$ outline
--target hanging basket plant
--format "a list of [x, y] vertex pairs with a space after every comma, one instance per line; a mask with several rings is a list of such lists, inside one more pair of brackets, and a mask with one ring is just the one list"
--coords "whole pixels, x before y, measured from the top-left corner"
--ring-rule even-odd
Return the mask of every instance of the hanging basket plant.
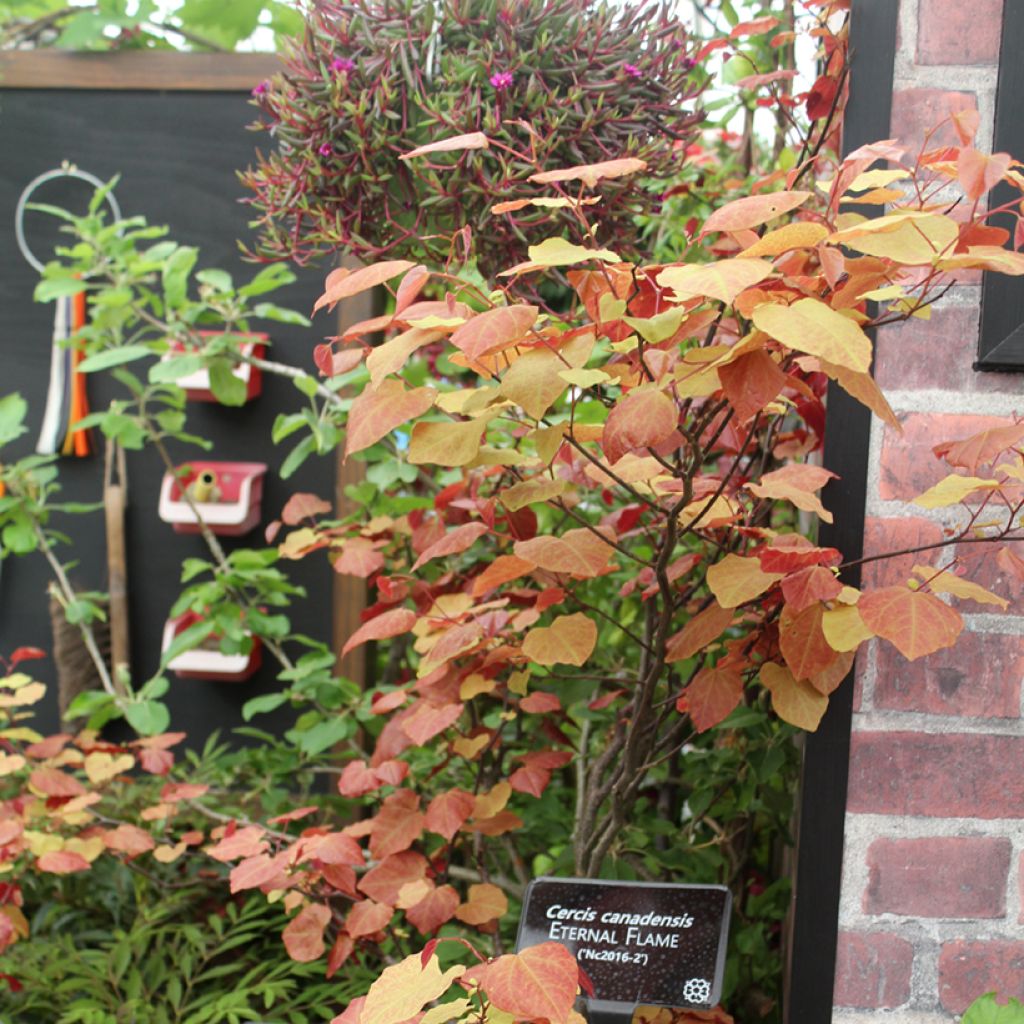
[[[632, 156], [645, 161], [652, 176], [675, 172], [701, 115], [693, 109], [702, 84], [684, 26], [668, 4], [647, 1], [619, 6], [591, 0], [320, 0], [309, 10], [304, 36], [290, 47], [283, 72], [253, 89], [254, 100], [263, 116], [257, 127], [270, 132], [275, 148], [244, 175], [260, 234], [253, 255], [265, 260], [290, 259], [302, 263], [339, 249], [370, 260], [385, 254], [401, 257], [447, 256], [453, 233], [469, 225], [481, 270], [507, 264], [509, 253], [551, 234], [551, 210], [528, 207], [511, 215], [493, 215], [490, 208], [511, 182], [525, 179], [538, 165], [554, 169]], [[651, 195], [631, 176], [603, 183], [602, 244], [627, 243], [632, 217], [650, 203]], [[418, 147], [472, 132], [484, 132], [492, 144], [484, 149], [435, 154], [428, 160], [404, 161], [400, 158]]]

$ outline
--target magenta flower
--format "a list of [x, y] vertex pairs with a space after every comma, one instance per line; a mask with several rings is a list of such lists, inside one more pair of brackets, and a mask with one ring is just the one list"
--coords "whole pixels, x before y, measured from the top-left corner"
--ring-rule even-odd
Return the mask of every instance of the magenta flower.
[[332, 71], [339, 73], [343, 72], [350, 74], [355, 71], [356, 66], [354, 61], [348, 58], [334, 58], [331, 62], [330, 66]]
[[269, 90], [270, 83], [266, 79], [256, 85], [251, 91], [251, 95], [254, 97], [259, 97], [265, 95]]
[[497, 91], [503, 91], [512, 85], [514, 80], [513, 74], [508, 71], [502, 71], [493, 73], [489, 80], [492, 87]]
[[332, 145], [328, 142], [323, 142], [318, 149], [318, 153], [322, 156], [326, 157], [331, 155], [333, 151]]
[[623, 63], [623, 70], [627, 76], [638, 79], [642, 77], [642, 73], [638, 67], [629, 63]]

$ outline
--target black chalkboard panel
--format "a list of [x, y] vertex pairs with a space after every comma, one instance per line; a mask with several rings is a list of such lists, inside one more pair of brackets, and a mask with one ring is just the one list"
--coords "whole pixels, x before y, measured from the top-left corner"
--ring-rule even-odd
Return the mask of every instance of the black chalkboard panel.
[[707, 1008], [716, 1004], [720, 997], [731, 901], [727, 887], [573, 879], [539, 878], [528, 885], [517, 940], [517, 950], [554, 940], [568, 947], [593, 984], [594, 996], [588, 999], [588, 1020], [629, 1021], [637, 1005]]
[[[253, 161], [256, 138], [246, 129], [253, 112], [240, 92], [0, 89], [0, 130], [3, 140], [0, 167], [0, 394], [18, 390], [31, 403], [30, 431], [20, 451], [34, 447], [43, 411], [49, 366], [53, 308], [31, 300], [37, 276], [14, 245], [14, 214], [19, 195], [30, 180], [67, 160], [104, 180], [121, 173], [116, 193], [124, 215], [142, 214], [153, 224], [168, 224], [173, 239], [200, 248], [200, 266], [225, 268], [241, 279], [258, 269], [241, 262], [236, 241], [250, 236], [236, 172]], [[176, 534], [156, 516], [162, 469], [155, 452], [129, 453], [128, 561], [134, 677], [143, 680], [158, 667], [162, 626], [178, 592], [182, 558], [205, 554], [201, 538]], [[334, 459], [316, 457], [286, 483], [276, 473], [288, 450], [272, 446], [269, 429], [277, 412], [299, 409], [305, 400], [287, 380], [264, 380], [263, 396], [241, 409], [190, 403], [189, 425], [216, 443], [208, 458], [267, 462], [271, 468], [265, 487], [262, 524], [276, 517], [291, 492], [312, 491], [329, 500], [334, 492]], [[241, 726], [240, 706], [252, 696], [275, 689], [273, 664], [266, 658], [264, 667], [250, 682], [237, 685], [173, 679], [169, 698], [173, 728], [188, 732], [191, 745], [199, 745], [212, 730]], [[6, 559], [0, 578], [0, 653], [25, 644], [51, 649], [46, 591], [49, 575], [41, 556]], [[331, 637], [331, 572], [322, 559], [290, 564], [309, 596], [293, 610], [293, 622], [308, 636]], [[73, 579], [83, 589], [106, 589], [103, 519], [101, 512], [67, 525], [75, 538]], [[272, 357], [312, 368], [312, 347], [333, 328], [323, 317], [313, 329], [273, 324], [253, 325], [272, 334]], [[61, 473], [66, 500], [97, 501], [102, 495], [102, 457], [62, 460]], [[267, 298], [307, 313], [320, 290], [322, 271], [301, 271], [299, 282]], [[45, 185], [34, 199], [83, 210], [90, 188], [66, 179]], [[44, 261], [58, 237], [48, 217], [30, 213], [25, 226], [33, 251]], [[90, 381], [90, 402], [95, 409], [115, 392]], [[253, 724], [280, 731], [288, 717], [284, 715], [258, 717]], [[36, 662], [30, 669], [47, 683], [56, 680], [51, 662]], [[51, 729], [57, 725], [56, 700], [51, 692], [42, 725]], [[261, 527], [248, 536], [224, 545], [262, 545]], [[199, 449], [177, 449], [176, 461], [201, 456]]]

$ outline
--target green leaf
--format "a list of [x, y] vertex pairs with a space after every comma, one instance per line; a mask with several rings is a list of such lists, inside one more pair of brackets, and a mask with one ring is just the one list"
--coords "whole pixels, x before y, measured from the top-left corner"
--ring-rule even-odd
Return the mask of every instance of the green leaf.
[[242, 706], [242, 717], [247, 722], [258, 714], [266, 713], [272, 711], [286, 703], [289, 698], [288, 692], [278, 692], [259, 696], [251, 699]]
[[1006, 1005], [998, 1005], [995, 992], [989, 992], [977, 999], [966, 1011], [962, 1019], [962, 1024], [1024, 1024], [1024, 1004], [1013, 998], [1009, 998]]
[[107, 349], [89, 356], [78, 367], [83, 372], [95, 372], [107, 369], [141, 359], [152, 355], [152, 351], [148, 346], [137, 344]]
[[316, 440], [310, 435], [301, 440], [289, 454], [281, 465], [280, 472], [281, 479], [288, 479], [305, 461], [311, 455], [316, 451]]
[[341, 716], [323, 721], [298, 735], [297, 744], [300, 750], [310, 755], [318, 754], [346, 738], [351, 734], [353, 723], [347, 718]]
[[190, 353], [184, 355], [163, 359], [153, 364], [149, 369], [148, 377], [151, 383], [171, 383], [202, 369], [204, 360], [198, 355]]
[[33, 297], [36, 302], [47, 302], [56, 298], [76, 295], [87, 290], [87, 285], [80, 279], [72, 277], [47, 278], [39, 282], [34, 290]]
[[308, 327], [312, 324], [309, 319], [300, 313], [274, 304], [265, 302], [258, 304], [253, 308], [252, 313], [255, 317], [293, 325]]
[[197, 260], [198, 252], [194, 247], [180, 247], [166, 262], [162, 271], [162, 281], [165, 297], [165, 303], [168, 309], [178, 308], [185, 303], [187, 292], [188, 278]]
[[170, 723], [170, 715], [165, 705], [157, 701], [147, 701], [129, 704], [125, 709], [125, 717], [134, 730], [141, 735], [154, 735], [165, 731]]
[[27, 412], [27, 404], [20, 394], [12, 393], [0, 399], [0, 446], [9, 443], [25, 433], [27, 429], [24, 424], [24, 419]]
[[233, 281], [231, 275], [225, 271], [214, 268], [209, 268], [198, 272], [195, 275], [196, 280], [205, 285], [220, 293], [231, 293], [233, 290]]
[[209, 368], [211, 391], [220, 403], [224, 405], [237, 407], [245, 404], [247, 396], [247, 387], [245, 382], [233, 374], [233, 364], [225, 359], [219, 359], [211, 362]]
[[161, 655], [161, 668], [165, 668], [175, 658], [181, 654], [195, 649], [201, 645], [203, 641], [213, 633], [216, 624], [211, 619], [200, 619], [175, 636], [174, 640]]

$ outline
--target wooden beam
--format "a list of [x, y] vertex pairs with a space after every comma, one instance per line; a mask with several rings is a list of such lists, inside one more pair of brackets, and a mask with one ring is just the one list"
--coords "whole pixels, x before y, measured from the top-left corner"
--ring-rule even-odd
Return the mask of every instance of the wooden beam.
[[[363, 579], [346, 575], [335, 575], [333, 593], [333, 637], [334, 649], [337, 654], [336, 672], [339, 676], [350, 679], [365, 687], [369, 681], [367, 677], [367, 648], [364, 644], [343, 657], [340, 653], [343, 645], [362, 623], [361, 613], [367, 606], [367, 586]], [[336, 457], [335, 480], [335, 512], [340, 519], [356, 511], [356, 505], [344, 494], [347, 486], [360, 483], [365, 477], [365, 463], [352, 459], [345, 461], [343, 450], [339, 449]], [[376, 315], [376, 290], [370, 290], [343, 301], [338, 306], [338, 333], [342, 334], [347, 327]], [[341, 264], [352, 270], [360, 268], [361, 262], [346, 256]]]
[[102, 53], [49, 50], [0, 51], [0, 89], [50, 89], [248, 92], [258, 83], [282, 69], [281, 63], [275, 54], [196, 53], [144, 50]]

